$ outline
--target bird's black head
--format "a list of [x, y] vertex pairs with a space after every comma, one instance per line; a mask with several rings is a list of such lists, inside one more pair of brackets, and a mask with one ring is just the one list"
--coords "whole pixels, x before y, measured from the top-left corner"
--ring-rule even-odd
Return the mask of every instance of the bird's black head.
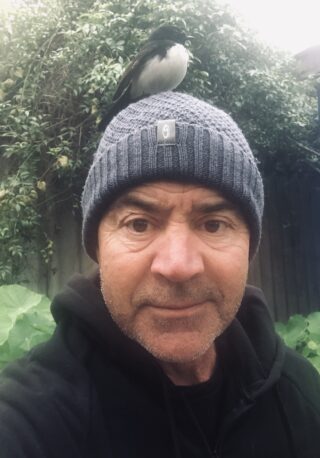
[[153, 31], [148, 40], [148, 41], [167, 40], [173, 41], [177, 43], [184, 44], [188, 39], [188, 37], [185, 32], [181, 30], [177, 27], [172, 25], [162, 25], [155, 30]]

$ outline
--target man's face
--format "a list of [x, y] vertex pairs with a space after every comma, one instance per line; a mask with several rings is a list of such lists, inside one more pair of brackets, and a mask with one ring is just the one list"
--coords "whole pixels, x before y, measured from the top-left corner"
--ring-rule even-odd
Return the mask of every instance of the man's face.
[[100, 222], [98, 233], [98, 260], [100, 268], [102, 291], [107, 306], [114, 320], [126, 335], [137, 341], [159, 360], [169, 362], [191, 362], [202, 356], [211, 348], [214, 341], [230, 323], [236, 314], [243, 295], [248, 269], [249, 243], [249, 231], [241, 215], [235, 207], [219, 193], [200, 186], [166, 182], [156, 182], [133, 188], [116, 200]]

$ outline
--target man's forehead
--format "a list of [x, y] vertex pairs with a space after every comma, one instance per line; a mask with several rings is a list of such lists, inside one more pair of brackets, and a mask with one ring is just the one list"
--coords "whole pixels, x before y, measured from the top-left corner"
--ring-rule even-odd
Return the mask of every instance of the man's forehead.
[[157, 181], [140, 185], [132, 188], [124, 193], [115, 200], [109, 209], [124, 208], [130, 206], [138, 206], [143, 203], [154, 205], [160, 208], [169, 208], [177, 204], [183, 204], [185, 208], [196, 209], [202, 207], [220, 204], [226, 208], [237, 210], [236, 205], [228, 200], [222, 193], [217, 190], [208, 188], [198, 184], [194, 184], [166, 181]]

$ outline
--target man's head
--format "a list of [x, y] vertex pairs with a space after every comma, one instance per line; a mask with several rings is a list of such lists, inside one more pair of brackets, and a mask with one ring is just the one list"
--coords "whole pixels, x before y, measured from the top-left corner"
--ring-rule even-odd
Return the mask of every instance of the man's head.
[[83, 229], [84, 243], [89, 255], [99, 262], [103, 294], [108, 308], [114, 320], [125, 333], [138, 342], [157, 358], [163, 361], [192, 361], [206, 352], [214, 340], [231, 322], [240, 304], [247, 276], [248, 264], [259, 243], [263, 208], [263, 186], [254, 158], [242, 133], [229, 116], [214, 107], [187, 95], [169, 92], [156, 95], [131, 105], [120, 113], [107, 128], [96, 154], [86, 182], [82, 200], [84, 220]]
[[263, 185], [254, 157], [244, 136], [233, 120], [224, 112], [189, 95], [175, 92], [165, 92], [148, 97], [130, 105], [116, 116], [108, 126], [102, 138], [86, 181], [82, 198], [83, 218], [83, 235], [84, 245], [91, 258], [96, 260], [97, 237], [97, 229], [102, 216], [113, 201], [123, 192], [135, 186], [152, 181], [171, 180], [178, 182], [199, 184], [218, 191], [237, 205], [243, 214], [250, 228], [250, 258], [254, 255], [260, 240], [263, 205]]

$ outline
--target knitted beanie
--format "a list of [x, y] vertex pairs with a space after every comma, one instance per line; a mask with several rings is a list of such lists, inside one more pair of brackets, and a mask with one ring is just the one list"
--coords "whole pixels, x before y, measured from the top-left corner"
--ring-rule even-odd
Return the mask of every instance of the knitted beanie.
[[87, 177], [82, 197], [83, 223], [83, 241], [85, 249], [91, 258], [96, 260], [97, 234], [100, 219], [112, 201], [127, 189], [150, 181], [171, 180], [189, 183], [196, 183], [219, 191], [239, 207], [248, 225], [250, 232], [250, 259], [254, 255], [259, 244], [264, 201], [262, 180], [253, 155], [246, 140], [237, 125], [225, 112], [189, 95], [176, 92], [164, 92], [143, 99], [131, 104], [117, 115], [107, 127], [102, 138]]

